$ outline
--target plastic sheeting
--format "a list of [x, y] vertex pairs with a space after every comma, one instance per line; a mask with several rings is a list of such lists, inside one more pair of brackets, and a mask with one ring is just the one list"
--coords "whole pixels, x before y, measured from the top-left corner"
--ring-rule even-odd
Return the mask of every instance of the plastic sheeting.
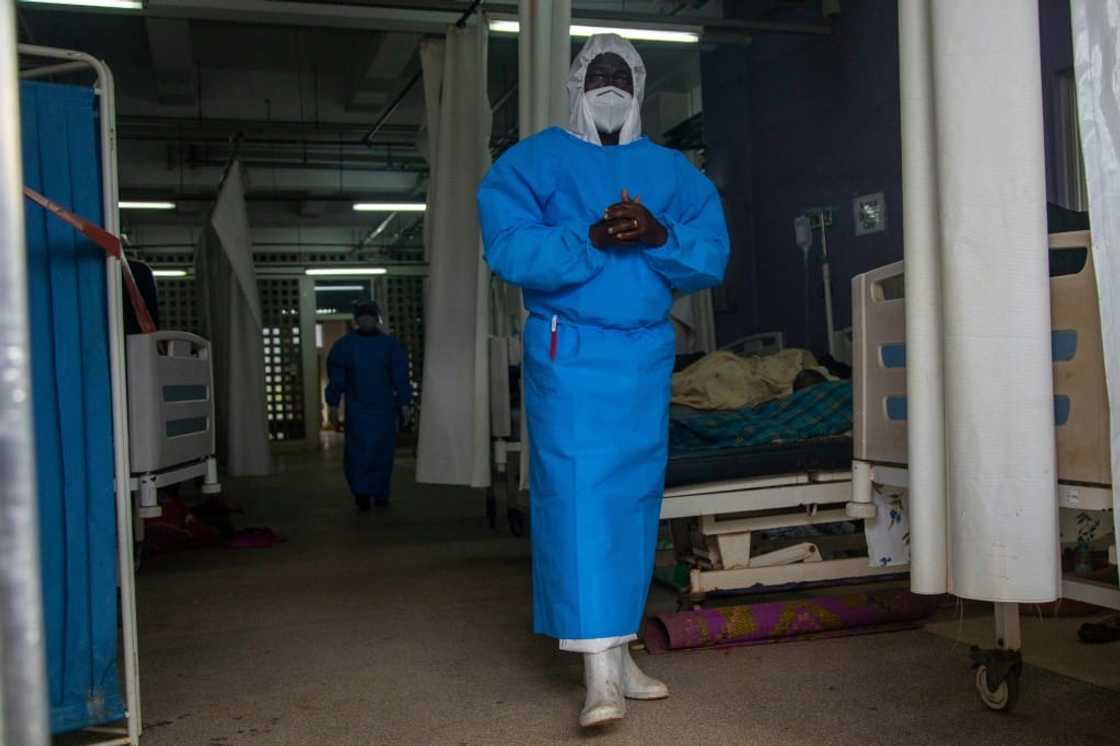
[[[1113, 478], [1120, 473], [1120, 413], [1116, 410], [1120, 397], [1120, 89], [1116, 83], [1120, 78], [1120, 2], [1116, 0], [1072, 0], [1072, 18], [1080, 127], [1087, 179], [1092, 233], [1092, 248], [1100, 305], [1104, 359], [1110, 411], [1111, 471]], [[1115, 487], [1113, 493], [1116, 537], [1120, 537], [1120, 504]]]
[[[117, 668], [117, 542], [114, 493], [112, 412], [104, 255], [101, 249], [30, 201], [26, 212], [32, 381], [46, 639], [52, 731], [63, 732], [124, 717]], [[94, 92], [89, 89], [24, 82], [21, 93], [24, 183], [57, 203], [92, 220], [103, 214]]]
[[490, 163], [491, 113], [486, 91], [487, 27], [449, 28], [442, 56], [429, 48], [421, 54], [429, 114], [430, 172], [426, 234], [429, 274], [426, 298], [425, 358], [417, 465], [418, 482], [485, 487], [490, 485], [489, 370], [488, 337], [489, 333], [490, 275], [482, 259], [482, 246], [474, 193]]
[[1057, 508], [1043, 136], [1037, 3], [1033, 0], [1008, 0], [997, 3], [932, 2], [931, 7], [932, 49], [941, 249], [941, 302], [944, 356], [950, 591], [961, 597], [1002, 602], [1046, 602], [1057, 598], [1059, 585]]
[[253, 261], [251, 235], [247, 217], [240, 164], [235, 161], [229, 169], [196, 250], [196, 276], [198, 282], [203, 334], [212, 344], [217, 449], [219, 461], [230, 476], [261, 476], [271, 473], [271, 456], [268, 433], [261, 310]]

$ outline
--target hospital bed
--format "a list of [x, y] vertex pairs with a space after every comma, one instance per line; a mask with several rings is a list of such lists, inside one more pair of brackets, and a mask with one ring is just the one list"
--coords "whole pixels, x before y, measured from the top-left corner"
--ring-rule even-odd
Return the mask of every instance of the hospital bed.
[[[1114, 505], [1110, 467], [1109, 405], [1105, 381], [1098, 302], [1089, 231], [1050, 234], [1052, 339], [1059, 508], [1074, 511], [1111, 511]], [[850, 513], [871, 508], [872, 493], [878, 490], [906, 491], [908, 483], [904, 262], [898, 262], [853, 278], [854, 354], [854, 422], [853, 501]], [[1120, 589], [1113, 585], [1066, 575], [1061, 586], [1062, 597], [1109, 608], [1120, 609]], [[1002, 650], [1017, 654], [1020, 644], [1017, 607], [1013, 604], [996, 604], [997, 639]], [[980, 698], [992, 709], [1009, 709], [1014, 703], [1018, 667], [1013, 662], [999, 691], [991, 692], [977, 682]], [[1116, 563], [1116, 545], [1110, 549], [1110, 562]]]
[[214, 495], [221, 491], [216, 467], [212, 370], [209, 341], [192, 334], [174, 331], [160, 331], [155, 333], [127, 335], [127, 379], [130, 444], [130, 485], [135, 505], [134, 533], [137, 541], [143, 540], [143, 519], [161, 515], [157, 495], [158, 489], [198, 478], [203, 479], [202, 494]]
[[[905, 566], [880, 566], [869, 561], [864, 538], [860, 533], [789, 537], [789, 531], [852, 521], [846, 510], [851, 497], [852, 439], [848, 434], [806, 441], [728, 449], [670, 458], [661, 517], [670, 527], [677, 561], [689, 567], [685, 603], [701, 604], [709, 593], [722, 591], [776, 589], [807, 583], [824, 583], [898, 575], [907, 571]], [[516, 407], [510, 405], [510, 373], [521, 359], [518, 340], [504, 337], [491, 339], [491, 385], [494, 486], [488, 496], [488, 514], [493, 526], [497, 520], [498, 491], [502, 493], [509, 527], [516, 536], [524, 532], [528, 515], [527, 493], [522, 489], [519, 466], [522, 441], [518, 432]], [[746, 356], [779, 353], [784, 345], [781, 333], [763, 333], [737, 340], [728, 348]]]
[[[881, 578], [906, 572], [906, 566], [875, 564], [869, 560], [863, 535], [841, 533], [793, 538], [773, 538], [805, 527], [847, 523], [854, 519], [847, 510], [852, 488], [851, 469], [852, 437], [847, 434], [801, 441], [673, 456], [668, 464], [661, 518], [670, 522], [677, 559], [689, 565], [688, 602], [699, 605], [710, 592], [777, 589], [804, 584]], [[732, 346], [741, 354], [771, 355], [782, 350], [780, 333], [765, 333], [735, 341]], [[867, 518], [876, 516], [872, 505]]]

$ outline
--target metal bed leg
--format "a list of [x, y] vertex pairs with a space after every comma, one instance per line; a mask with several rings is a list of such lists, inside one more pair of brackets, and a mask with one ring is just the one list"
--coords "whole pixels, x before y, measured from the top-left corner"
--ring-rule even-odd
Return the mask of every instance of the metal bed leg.
[[872, 498], [873, 490], [873, 469], [870, 463], [862, 461], [852, 461], [852, 500], [847, 503], [846, 510], [848, 517], [854, 520], [869, 520], [875, 518], [877, 510]]
[[207, 495], [214, 495], [222, 493], [222, 486], [219, 480], [216, 458], [212, 456], [207, 459], [206, 464], [207, 470], [201, 490], [202, 494]]
[[1018, 603], [996, 603], [995, 604], [995, 617], [996, 649], [984, 650], [973, 646], [971, 652], [977, 693], [982, 703], [990, 710], [1001, 712], [1011, 711], [1016, 705], [1019, 695], [1019, 682], [1022, 671], [1020, 616]]

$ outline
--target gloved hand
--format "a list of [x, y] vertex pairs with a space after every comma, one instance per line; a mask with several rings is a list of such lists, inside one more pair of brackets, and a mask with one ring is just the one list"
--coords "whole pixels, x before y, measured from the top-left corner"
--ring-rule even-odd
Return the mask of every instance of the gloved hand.
[[665, 244], [668, 239], [667, 231], [640, 202], [640, 197], [630, 197], [628, 190], [623, 189], [621, 195], [621, 201], [607, 208], [601, 221], [591, 226], [589, 233], [590, 241], [598, 248], [633, 248], [642, 245], [656, 248]]
[[339, 430], [340, 422], [339, 409], [336, 407], [330, 407], [328, 411], [328, 420], [332, 429]]

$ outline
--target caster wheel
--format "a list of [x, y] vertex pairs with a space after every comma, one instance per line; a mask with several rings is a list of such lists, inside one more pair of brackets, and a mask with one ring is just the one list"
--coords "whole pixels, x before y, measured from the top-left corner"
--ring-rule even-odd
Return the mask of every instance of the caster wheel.
[[524, 515], [521, 510], [514, 509], [510, 509], [507, 513], [507, 518], [510, 530], [513, 536], [520, 538], [524, 535], [525, 525]]
[[994, 690], [989, 686], [988, 671], [987, 666], [981, 665], [976, 670], [975, 684], [977, 693], [982, 703], [990, 710], [1000, 712], [1008, 712], [1015, 708], [1019, 696], [1019, 677], [1017, 672], [1009, 672], [1005, 679]]
[[695, 594], [690, 592], [686, 592], [679, 597], [678, 602], [679, 609], [683, 611], [689, 610], [698, 611], [704, 608], [706, 601], [706, 594]]
[[677, 612], [694, 611], [699, 611], [705, 608], [706, 599], [702, 597], [697, 599], [686, 594], [677, 598]]

